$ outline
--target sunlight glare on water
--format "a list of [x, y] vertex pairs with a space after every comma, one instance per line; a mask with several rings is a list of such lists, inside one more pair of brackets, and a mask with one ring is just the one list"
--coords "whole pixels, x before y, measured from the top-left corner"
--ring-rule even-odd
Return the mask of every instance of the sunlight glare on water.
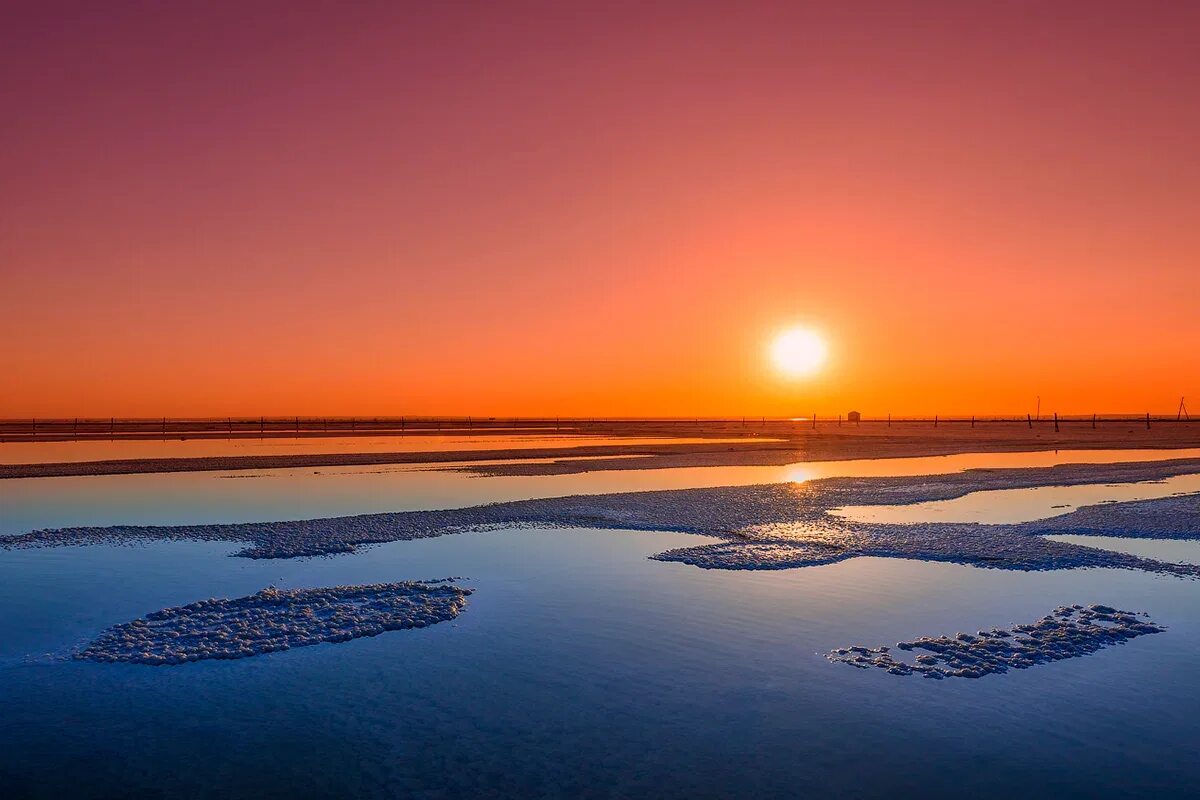
[[1200, 456], [1198, 450], [1095, 451], [965, 454], [952, 456], [815, 462], [778, 466], [703, 467], [613, 470], [560, 475], [475, 478], [464, 472], [431, 470], [427, 466], [385, 465], [180, 473], [164, 473], [0, 480], [0, 535], [16, 534], [39, 528], [81, 525], [212, 523], [287, 520], [394, 511], [454, 508], [493, 502], [583, 494], [746, 485], [812, 480], [827, 477], [867, 477], [942, 474], [971, 468], [1045, 466], [1061, 463], [1105, 463]]

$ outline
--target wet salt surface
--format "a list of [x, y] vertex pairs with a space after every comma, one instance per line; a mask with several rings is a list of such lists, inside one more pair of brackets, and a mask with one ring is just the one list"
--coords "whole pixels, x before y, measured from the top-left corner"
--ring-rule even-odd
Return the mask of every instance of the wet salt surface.
[[[1193, 676], [1200, 653], [1200, 583], [1136, 570], [983, 570], [957, 564], [866, 556], [799, 570], [705, 570], [648, 556], [729, 540], [679, 533], [572, 530], [502, 530], [390, 543], [334, 558], [277, 560], [228, 559], [241, 546], [226, 542], [159, 541], [130, 548], [81, 546], [0, 552], [0, 785], [13, 797], [240, 796], [478, 797], [483, 796], [895, 796], [896, 791], [936, 798], [1042, 796], [1182, 796], [1200, 784], [1200, 690]], [[81, 646], [112, 625], [207, 596], [249, 596], [264, 586], [305, 587], [391, 582], [447, 574], [466, 575], [477, 588], [469, 612], [446, 624], [338, 644], [163, 670], [45, 658]], [[1115, 608], [1145, 609], [1169, 632], [1052, 665], [981, 681], [899, 681], [882, 670], [848, 670], [823, 656], [848, 642], [896, 642], [920, 632], [973, 630], [981, 624], [1036, 618], [1065, 601], [1101, 598]], [[283, 509], [304, 517], [324, 483], [318, 475], [266, 500], [189, 490], [129, 492], [130, 505], [104, 505], [113, 483], [82, 503], [70, 478], [23, 507], [42, 519], [61, 519], [67, 512], [90, 521], [148, 507], [171, 522], [252, 519], [246, 512]], [[335, 500], [357, 510], [362, 497], [385, 508], [476, 505], [493, 479], [421, 485], [391, 475], [389, 485], [354, 476], [339, 481], [354, 490]], [[1179, 541], [1121, 539], [1166, 562]], [[1060, 537], [1107, 548], [1113, 540], [1094, 532]], [[905, 463], [873, 462], [867, 469], [905, 469]], [[9, 518], [0, 521], [11, 533], [30, 530]], [[217, 481], [264, 487], [281, 481]]]
[[1115, 567], [1200, 578], [1200, 566], [1149, 559], [1046, 539], [1046, 534], [1119, 535], [1134, 538], [1200, 538], [1200, 495], [1173, 496], [1154, 500], [1089, 506], [1050, 520], [1004, 525], [965, 523], [881, 524], [846, 521], [827, 512], [848, 505], [947, 500], [987, 490], [1162, 480], [1200, 470], [1200, 459], [1146, 463], [1073, 465], [1034, 469], [974, 470], [946, 475], [899, 478], [829, 478], [807, 483], [580, 496], [501, 503], [455, 510], [402, 512], [322, 519], [226, 525], [88, 527], [40, 530], [0, 540], [5, 548], [41, 548], [88, 544], [132, 544], [157, 540], [193, 540], [249, 543], [236, 554], [257, 560], [349, 553], [364, 545], [429, 538], [469, 531], [520, 526], [571, 527], [677, 531], [719, 537], [725, 542], [668, 550], [653, 557], [711, 569], [784, 569], [816, 566], [854, 557], [875, 556], [955, 562], [984, 568], [1032, 570]]
[[[1015, 626], [1010, 630], [996, 628], [980, 630], [973, 634], [960, 632], [953, 636], [926, 637], [899, 642], [894, 646], [837, 648], [826, 656], [830, 661], [844, 663], [861, 669], [880, 668], [891, 674], [903, 676], [918, 674], [938, 680], [949, 677], [976, 678], [1087, 655], [1143, 635], [1161, 633], [1164, 629], [1141, 617], [1148, 616], [1100, 605], [1076, 606], [1061, 606], [1035, 622]], [[904, 660], [902, 654], [915, 653], [915, 658]]]
[[974, 492], [954, 499], [896, 505], [849, 506], [831, 510], [835, 515], [851, 521], [878, 523], [907, 524], [933, 522], [974, 522], [994, 524], [1028, 522], [1068, 514], [1080, 507], [1096, 504], [1171, 497], [1200, 492], [1200, 474], [1183, 474], [1157, 480], [1118, 484], [1105, 483], [1008, 489]]
[[477, 478], [463, 473], [408, 466], [373, 468], [349, 467], [231, 472], [170, 473], [0, 480], [0, 535], [23, 533], [33, 529], [88, 525], [229, 523], [326, 517], [381, 512], [457, 508], [485, 503], [569, 495], [810, 481], [826, 477], [861, 477], [941, 474], [969, 468], [1037, 467], [1068, 463], [1107, 463], [1200, 457], [1200, 450], [1117, 450], [971, 454], [937, 457], [813, 462], [777, 467], [703, 467], [672, 469], [604, 471], [570, 475]]
[[1088, 535], [1066, 534], [1048, 534], [1045, 538], [1066, 543], [1121, 552], [1140, 557], [1172, 562], [1200, 565], [1200, 540], [1187, 541], [1173, 538], [1143, 539], [1097, 534]]
[[157, 611], [133, 621], [112, 626], [74, 655], [77, 659], [111, 663], [122, 662], [152, 665], [176, 665], [208, 659], [237, 659], [324, 643], [340, 643], [402, 629], [420, 628], [455, 618], [463, 609], [470, 590], [440, 582], [408, 582], [309, 589], [278, 589], [270, 587], [249, 596], [231, 599], [211, 599]]

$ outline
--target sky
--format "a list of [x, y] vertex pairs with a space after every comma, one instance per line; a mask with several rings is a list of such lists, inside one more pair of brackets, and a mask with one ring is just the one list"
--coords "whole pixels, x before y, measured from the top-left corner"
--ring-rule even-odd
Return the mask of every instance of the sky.
[[[313, 414], [639, 415], [956, 414], [1042, 411], [1173, 413], [1181, 395], [1200, 397], [1200, 101], [1200, 4], [1171, 2], [587, 2], [8, 2], [0, 15], [0, 417]], [[797, 324], [821, 332], [830, 352], [820, 372], [796, 379], [773, 370], [768, 353], [773, 336]]]

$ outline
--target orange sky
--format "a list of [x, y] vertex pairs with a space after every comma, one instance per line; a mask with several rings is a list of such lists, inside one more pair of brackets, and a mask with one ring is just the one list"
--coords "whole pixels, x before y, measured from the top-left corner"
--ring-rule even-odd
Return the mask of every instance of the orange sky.
[[[442, 4], [297, 3], [46, 3], [1, 11], [0, 84], [6, 119], [0, 131], [0, 416], [301, 414], [770, 415], [862, 409], [867, 414], [1026, 412], [1040, 393], [1044, 410], [1173, 412], [1181, 394], [1200, 396], [1200, 200], [1199, 5], [1180, 3], [863, 3], [807, 11], [795, 3]], [[786, 381], [773, 373], [765, 352], [772, 334], [799, 322], [826, 332], [831, 359], [818, 377]]]

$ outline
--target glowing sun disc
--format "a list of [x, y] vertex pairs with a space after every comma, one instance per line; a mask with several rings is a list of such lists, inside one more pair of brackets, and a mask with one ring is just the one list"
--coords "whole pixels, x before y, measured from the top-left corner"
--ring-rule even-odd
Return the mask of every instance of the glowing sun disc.
[[794, 328], [783, 332], [773, 340], [770, 350], [772, 361], [779, 372], [790, 377], [797, 377], [812, 374], [824, 363], [827, 355], [827, 348], [823, 339], [812, 330], [805, 328]]

